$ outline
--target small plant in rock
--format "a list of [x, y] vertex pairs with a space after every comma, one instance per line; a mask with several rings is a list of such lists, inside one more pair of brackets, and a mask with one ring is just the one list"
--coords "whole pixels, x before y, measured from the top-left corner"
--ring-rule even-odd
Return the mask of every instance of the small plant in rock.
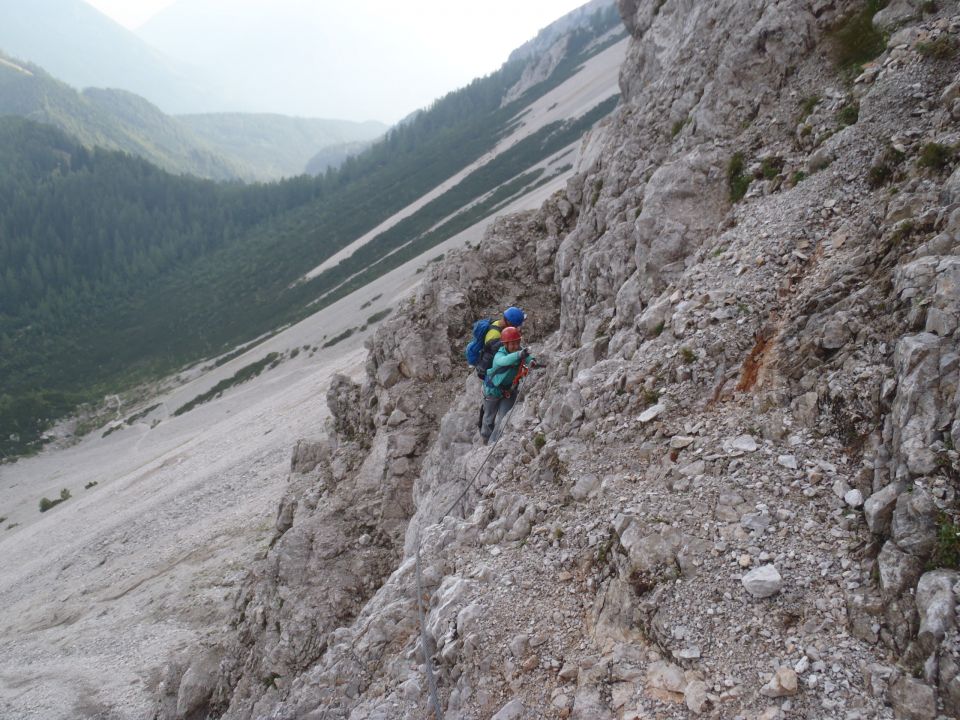
[[805, 172], [799, 170], [794, 172], [791, 176], [790, 180], [792, 185], [796, 186], [801, 182], [806, 179], [807, 176]]
[[801, 128], [800, 135], [805, 138], [810, 136], [813, 132], [813, 128], [810, 124], [806, 124]]
[[654, 405], [659, 401], [660, 395], [659, 391], [652, 389], [644, 390], [643, 395], [644, 402], [648, 405]]
[[0, 524], [1, 524], [7, 520], [7, 517], [3, 516], [4, 517], [0, 517]]
[[867, 180], [869, 185], [874, 188], [878, 188], [892, 181], [896, 173], [896, 169], [903, 161], [904, 155], [893, 147], [889, 146], [875, 165], [870, 168], [867, 175]]
[[696, 359], [696, 355], [690, 348], [684, 347], [680, 351], [682, 360], [684, 364], [692, 364]]
[[783, 168], [785, 163], [784, 159], [778, 156], [772, 156], [764, 159], [761, 164], [763, 177], [769, 180], [775, 178], [779, 175]]
[[83, 487], [86, 489], [90, 489], [98, 485], [98, 481], [90, 481]]
[[591, 207], [594, 207], [597, 203], [600, 197], [603, 186], [603, 179], [598, 179], [594, 181], [593, 188], [593, 192], [589, 203]]
[[39, 502], [39, 511], [43, 513], [71, 498], [71, 492], [65, 488], [61, 490], [59, 499], [50, 500], [49, 498], [43, 497]]
[[737, 152], [732, 156], [728, 166], [727, 174], [730, 200], [733, 204], [739, 202], [746, 194], [750, 184], [750, 178], [745, 175], [745, 158], [742, 152]]
[[915, 228], [913, 221], [904, 221], [898, 225], [891, 235], [891, 242], [898, 245], [907, 239], [912, 235]]
[[840, 109], [837, 115], [837, 119], [840, 124], [845, 127], [856, 124], [859, 119], [859, 103], [850, 103]]
[[960, 569], [960, 529], [950, 516], [942, 512], [938, 515], [937, 528], [937, 542], [933, 554], [927, 564], [927, 569], [945, 568], [950, 569]]
[[801, 103], [801, 113], [798, 122], [804, 122], [812, 113], [821, 100], [820, 96], [815, 95], [807, 98]]
[[956, 156], [956, 149], [950, 146], [933, 142], [927, 144], [922, 147], [917, 163], [919, 167], [933, 170], [939, 172], [947, 168], [954, 160]]
[[541, 450], [546, 444], [546, 436], [542, 433], [535, 433], [533, 440], [533, 445], [537, 451]]
[[949, 60], [955, 57], [957, 53], [957, 43], [949, 36], [944, 34], [931, 41], [918, 43], [916, 47], [917, 51], [924, 57], [939, 60]]
[[921, 3], [921, 12], [924, 14], [933, 14], [937, 12], [938, 8], [937, 3], [933, 0], [926, 0]]
[[655, 327], [653, 331], [654, 336], [660, 336], [665, 328], [665, 323], [661, 320]]

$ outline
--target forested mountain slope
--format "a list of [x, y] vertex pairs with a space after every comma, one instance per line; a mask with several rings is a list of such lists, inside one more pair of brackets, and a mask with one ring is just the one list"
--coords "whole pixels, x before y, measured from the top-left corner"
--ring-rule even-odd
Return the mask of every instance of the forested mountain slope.
[[89, 88], [80, 92], [53, 77], [37, 65], [0, 54], [0, 115], [16, 115], [59, 128], [90, 148], [97, 147], [124, 151], [144, 158], [169, 171], [216, 179], [232, 179], [242, 175], [239, 166], [216, 151], [177, 120], [166, 115], [155, 106], [142, 98], [126, 91]]

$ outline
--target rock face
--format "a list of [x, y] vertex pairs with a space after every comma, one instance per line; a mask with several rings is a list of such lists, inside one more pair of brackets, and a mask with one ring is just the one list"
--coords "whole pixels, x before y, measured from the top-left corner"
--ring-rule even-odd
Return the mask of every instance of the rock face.
[[[294, 454], [290, 493], [279, 510], [274, 543], [242, 588], [216, 674], [194, 652], [172, 663], [162, 683], [159, 718], [185, 717], [190, 712], [229, 718], [423, 718], [432, 712], [426, 662], [436, 677], [442, 717], [778, 717], [871, 718], [956, 716], [960, 710], [957, 506], [960, 434], [958, 269], [960, 265], [960, 173], [948, 148], [960, 141], [958, 60], [932, 53], [960, 33], [957, 3], [891, 2], [874, 22], [894, 31], [887, 48], [851, 83], [832, 64], [840, 32], [863, 4], [838, 0], [619, 0], [632, 42], [621, 73], [622, 107], [586, 138], [575, 178], [536, 213], [500, 218], [479, 248], [452, 253], [371, 341], [365, 384], [336, 380], [327, 399], [334, 417], [327, 440], [301, 444]], [[476, 439], [477, 385], [460, 358], [473, 320], [515, 301], [529, 312], [525, 336], [549, 364], [529, 377], [499, 445], [483, 448]]]

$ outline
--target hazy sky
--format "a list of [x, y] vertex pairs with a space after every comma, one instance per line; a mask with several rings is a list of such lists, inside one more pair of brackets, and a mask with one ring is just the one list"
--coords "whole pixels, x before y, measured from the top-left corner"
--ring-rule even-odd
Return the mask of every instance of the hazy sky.
[[[222, 7], [255, 6], [271, 27], [270, 36], [284, 35], [285, 46], [261, 46], [262, 57], [275, 58], [278, 73], [274, 78], [279, 86], [283, 74], [300, 93], [286, 93], [246, 67], [247, 87], [227, 88], [239, 100], [236, 109], [393, 122], [451, 90], [498, 69], [512, 50], [535, 36], [538, 30], [587, 1], [581, 0], [305, 0], [224, 0]], [[178, 5], [172, 12], [181, 15], [185, 5], [200, 3], [209, 8], [218, 6], [214, 0], [86, 0], [93, 6], [129, 29], [137, 29], [166, 7]], [[238, 70], [243, 59], [225, 56], [220, 48], [205, 49], [186, 31], [178, 48], [178, 33], [167, 30], [162, 50], [198, 67], [211, 65], [214, 52]], [[304, 78], [291, 78], [281, 63], [285, 60], [295, 67], [294, 56], [303, 64], [327, 70], [309, 79], [315, 90], [309, 97], [303, 92]], [[262, 106], [251, 106], [250, 97], [261, 99]], [[225, 23], [240, 21], [236, 10]], [[328, 71], [335, 57], [338, 71]], [[293, 20], [291, 9], [302, 16]]]

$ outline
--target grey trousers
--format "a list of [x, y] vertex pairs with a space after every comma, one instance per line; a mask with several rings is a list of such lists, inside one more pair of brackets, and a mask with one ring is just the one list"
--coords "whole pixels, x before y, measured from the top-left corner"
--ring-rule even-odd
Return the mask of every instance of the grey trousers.
[[485, 397], [483, 405], [484, 409], [484, 413], [481, 431], [481, 435], [485, 443], [491, 440], [496, 441], [502, 429], [501, 424], [503, 419], [513, 406], [516, 401], [518, 392], [513, 392], [510, 398], [503, 398], [492, 396]]

